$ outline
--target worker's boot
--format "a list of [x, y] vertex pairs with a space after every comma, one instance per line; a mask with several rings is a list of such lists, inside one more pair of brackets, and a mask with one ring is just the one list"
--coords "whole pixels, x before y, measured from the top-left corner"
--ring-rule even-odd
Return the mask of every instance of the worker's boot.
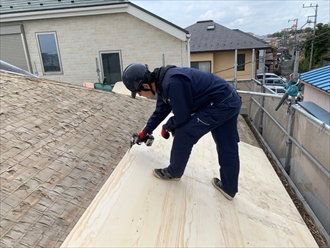
[[163, 168], [165, 169], [154, 169], [154, 171], [153, 172], [156, 177], [164, 180], [179, 180], [182, 178], [176, 178], [171, 175], [168, 171], [167, 168]]
[[231, 200], [235, 197], [236, 193], [230, 193], [224, 190], [221, 180], [217, 179], [219, 178], [214, 178], [213, 177], [212, 182], [216, 189], [217, 188], [227, 199]]

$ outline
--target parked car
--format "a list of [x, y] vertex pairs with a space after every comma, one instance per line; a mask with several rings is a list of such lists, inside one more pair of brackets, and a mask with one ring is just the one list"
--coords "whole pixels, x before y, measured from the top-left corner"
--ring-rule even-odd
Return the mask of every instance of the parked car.
[[271, 90], [271, 93], [282, 95], [285, 94], [286, 90], [285, 87], [281, 86], [265, 86], [270, 92]]
[[287, 83], [283, 80], [279, 78], [265, 78], [265, 85], [268, 86], [279, 86], [286, 87], [287, 85]]
[[[287, 82], [287, 79], [284, 77], [282, 77], [274, 73], [265, 73], [265, 78], [279, 78], [286, 82]], [[259, 73], [258, 75], [257, 73], [257, 79], [260, 81], [262, 81], [263, 77], [263, 73]]]

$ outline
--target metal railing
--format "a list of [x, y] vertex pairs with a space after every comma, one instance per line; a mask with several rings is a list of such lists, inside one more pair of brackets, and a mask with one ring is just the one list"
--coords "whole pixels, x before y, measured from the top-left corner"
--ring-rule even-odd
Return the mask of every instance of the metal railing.
[[318, 229], [326, 241], [328, 247], [330, 246], [329, 229], [330, 222], [329, 217], [329, 207], [330, 177], [329, 152], [330, 126], [311, 115], [305, 111], [292, 99], [286, 100], [277, 112], [275, 109], [283, 96], [279, 95], [264, 93], [267, 89], [260, 85], [259, 81], [252, 79], [248, 87], [247, 91], [241, 90], [237, 90], [241, 96], [250, 96], [249, 100], [248, 115], [251, 124], [278, 166], [282, 173]]

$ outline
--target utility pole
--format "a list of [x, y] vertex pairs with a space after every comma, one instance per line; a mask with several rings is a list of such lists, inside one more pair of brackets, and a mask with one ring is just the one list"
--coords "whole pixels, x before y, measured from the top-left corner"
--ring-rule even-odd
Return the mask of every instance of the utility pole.
[[293, 73], [292, 79], [296, 80], [297, 82], [298, 78], [299, 65], [299, 61], [300, 53], [299, 49], [296, 49], [295, 54], [294, 68]]
[[297, 19], [289, 20], [288, 21], [288, 22], [293, 21], [297, 22], [296, 23], [296, 25], [294, 33], [294, 45], [293, 52], [294, 50], [293, 55], [292, 57], [295, 58], [295, 54], [297, 49], [296, 50], [297, 46], [297, 42], [296, 38], [298, 26], [298, 19], [296, 18]]
[[310, 6], [307, 6], [303, 5], [303, 8], [308, 8], [312, 7], [314, 8], [315, 6], [315, 15], [313, 16], [307, 16], [310, 17], [314, 17], [314, 27], [312, 37], [311, 46], [310, 61], [309, 66], [309, 70], [311, 70], [313, 58], [313, 53], [314, 43], [315, 31], [316, 27], [317, 15], [318, 4], [317, 3], [314, 7], [311, 3]]

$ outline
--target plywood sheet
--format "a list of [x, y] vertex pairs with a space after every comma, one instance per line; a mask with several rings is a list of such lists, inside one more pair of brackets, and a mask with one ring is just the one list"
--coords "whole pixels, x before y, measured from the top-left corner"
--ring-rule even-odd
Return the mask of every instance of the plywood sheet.
[[[119, 82], [116, 82], [112, 90], [112, 92], [113, 92], [124, 95], [131, 96], [131, 93], [126, 87], [122, 81], [117, 81]], [[140, 97], [137, 93], [136, 96], [136, 97]]]
[[241, 170], [239, 185], [239, 192], [233, 201], [229, 201], [217, 190], [212, 186], [211, 179], [215, 176], [219, 177], [219, 170], [215, 145], [210, 134], [203, 137], [194, 148], [184, 175], [180, 181], [163, 181], [153, 176], [152, 172], [153, 168], [162, 168], [168, 165], [172, 138], [165, 140], [158, 135], [161, 131], [155, 130], [155, 141], [152, 147], [147, 147], [143, 144], [134, 146], [130, 152], [125, 155], [117, 167], [64, 242], [61, 247], [218, 247], [317, 247], [316, 243], [264, 153], [261, 149], [241, 142], [240, 147]]

